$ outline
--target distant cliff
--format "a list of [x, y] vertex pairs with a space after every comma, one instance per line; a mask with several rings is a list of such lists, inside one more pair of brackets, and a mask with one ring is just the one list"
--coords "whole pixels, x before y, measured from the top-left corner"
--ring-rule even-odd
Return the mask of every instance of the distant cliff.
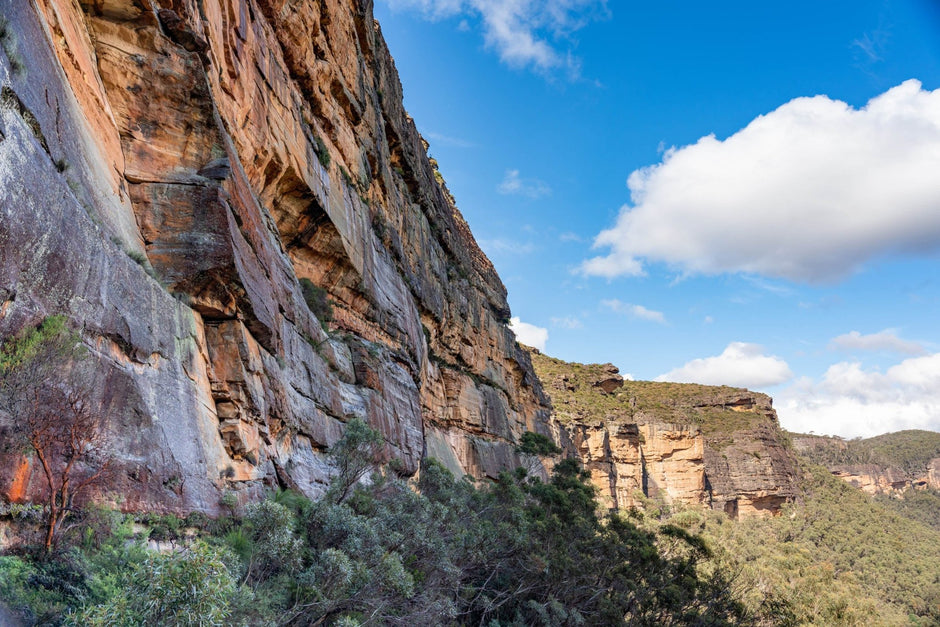
[[864, 439], [847, 440], [835, 437], [795, 434], [792, 437], [795, 448], [805, 457], [828, 468], [832, 473], [869, 494], [897, 494], [909, 488], [940, 490], [940, 433], [917, 430], [907, 430]]
[[637, 504], [643, 496], [723, 510], [733, 517], [776, 515], [782, 504], [798, 495], [798, 464], [780, 427], [768, 396], [737, 388], [624, 380], [612, 364], [576, 364], [555, 359], [532, 350], [532, 362], [553, 404], [553, 428], [568, 450], [578, 455], [590, 472], [604, 504], [611, 508], [628, 508]]
[[[81, 0], [0, 0], [0, 338], [9, 337], [53, 314], [67, 314], [97, 365], [93, 402], [103, 402], [119, 464], [99, 495], [128, 509], [217, 512], [224, 491], [249, 500], [271, 486], [292, 487], [314, 496], [322, 491], [331, 471], [322, 453], [342, 435], [345, 421], [358, 416], [383, 433], [388, 457], [400, 460], [402, 472], [413, 473], [424, 455], [437, 457], [455, 471], [490, 477], [519, 463], [513, 447], [523, 430], [547, 431], [548, 406], [528, 360], [509, 329], [506, 289], [473, 238], [427, 153], [427, 147], [402, 105], [402, 87], [368, 0]], [[44, 488], [33, 459], [16, 454], [0, 456], [0, 496], [26, 500]], [[16, 417], [0, 416], [8, 431]]]

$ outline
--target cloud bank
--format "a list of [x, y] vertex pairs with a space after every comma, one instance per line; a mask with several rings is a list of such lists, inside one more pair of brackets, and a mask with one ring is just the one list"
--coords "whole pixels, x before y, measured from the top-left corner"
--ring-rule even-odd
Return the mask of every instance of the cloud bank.
[[606, 0], [386, 0], [392, 8], [419, 9], [427, 19], [460, 18], [472, 17], [480, 20], [486, 46], [496, 51], [503, 62], [512, 67], [530, 67], [542, 71], [564, 68], [576, 74], [578, 62], [569, 52], [560, 49], [558, 42], [584, 26], [590, 21], [607, 15]]
[[907, 359], [883, 372], [864, 368], [858, 362], [842, 362], [831, 365], [819, 382], [803, 378], [776, 396], [777, 411], [783, 426], [791, 431], [839, 435], [845, 437], [869, 437], [883, 433], [905, 429], [922, 429], [940, 431], [940, 353]]
[[580, 268], [584, 274], [611, 277], [645, 274], [644, 263], [664, 263], [686, 274], [750, 273], [814, 284], [834, 282], [860, 269], [869, 260], [889, 254], [922, 254], [940, 250], [940, 90], [925, 91], [917, 80], [909, 80], [872, 99], [860, 110], [825, 96], [797, 98], [758, 118], [724, 141], [708, 135], [692, 145], [666, 150], [661, 163], [633, 172], [628, 179], [632, 205], [623, 207], [615, 225], [596, 236], [594, 247], [610, 249], [608, 254], [586, 260]]
[[692, 360], [680, 367], [657, 377], [654, 381], [663, 381], [712, 385], [723, 385], [756, 389], [769, 387], [791, 380], [793, 375], [786, 361], [778, 357], [765, 355], [760, 345], [741, 342], [731, 342], [720, 355]]
[[518, 341], [522, 344], [530, 346], [544, 352], [546, 343], [548, 339], [548, 330], [528, 323], [522, 322], [519, 317], [511, 317], [509, 327], [515, 334]]

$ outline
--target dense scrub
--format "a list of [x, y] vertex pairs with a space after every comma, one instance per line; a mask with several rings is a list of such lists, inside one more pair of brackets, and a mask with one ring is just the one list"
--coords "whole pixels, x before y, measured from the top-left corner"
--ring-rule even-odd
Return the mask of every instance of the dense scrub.
[[940, 491], [928, 488], [908, 488], [899, 495], [880, 494], [875, 496], [875, 500], [887, 509], [892, 510], [905, 517], [932, 527], [940, 533]]
[[653, 528], [665, 522], [701, 535], [713, 549], [712, 565], [734, 574], [733, 595], [744, 603], [748, 617], [766, 625], [940, 625], [940, 533], [883, 507], [860, 491], [832, 476], [826, 469], [809, 463], [804, 466], [804, 499], [786, 506], [779, 518], [730, 521], [721, 513], [698, 510], [670, 511], [653, 506], [635, 514], [642, 525]]
[[[298, 625], [407, 624], [418, 625], [737, 624], [744, 620], [741, 606], [731, 596], [723, 571], [699, 566], [711, 554], [701, 539], [672, 524], [644, 530], [626, 517], [598, 517], [593, 490], [575, 461], [560, 461], [548, 483], [527, 479], [523, 473], [505, 474], [495, 483], [482, 486], [454, 477], [438, 463], [429, 460], [414, 483], [397, 479], [392, 471], [373, 474], [368, 486], [351, 481], [370, 472], [378, 444], [375, 433], [355, 421], [332, 453], [340, 471], [326, 497], [313, 503], [291, 492], [280, 492], [228, 519], [169, 522], [169, 517], [153, 517], [150, 523], [165, 538], [178, 540], [176, 550], [160, 553], [145, 550], [132, 533], [129, 519], [116, 513], [88, 511], [54, 555], [23, 553], [0, 558], [0, 596], [34, 623], [95, 625]], [[184, 534], [186, 525], [199, 526], [198, 539]]]

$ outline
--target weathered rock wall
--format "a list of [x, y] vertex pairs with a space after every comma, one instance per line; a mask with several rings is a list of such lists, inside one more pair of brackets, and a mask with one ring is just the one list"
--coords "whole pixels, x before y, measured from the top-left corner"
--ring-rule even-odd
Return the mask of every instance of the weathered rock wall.
[[[224, 489], [248, 499], [275, 483], [317, 495], [329, 477], [322, 452], [342, 435], [345, 421], [359, 416], [384, 433], [388, 454], [413, 473], [423, 455], [433, 455], [455, 470], [488, 477], [518, 463], [512, 445], [524, 429], [547, 433], [547, 403], [529, 362], [508, 327], [506, 291], [426, 156], [427, 147], [404, 108], [397, 74], [367, 0], [146, 0], [0, 0], [3, 29], [0, 63], [0, 336], [6, 337], [52, 314], [65, 313], [79, 329], [99, 368], [96, 394], [107, 398], [108, 423], [121, 464], [105, 491], [126, 508], [215, 511]], [[43, 489], [29, 457], [10, 455], [0, 461], [0, 491], [17, 500]], [[298, 278], [322, 287], [334, 307], [332, 321], [317, 318], [305, 302]]]
[[615, 420], [610, 422], [582, 423], [571, 423], [561, 426], [586, 468], [591, 473], [592, 483], [597, 487], [600, 503], [610, 509], [624, 509], [640, 505], [642, 497], [660, 498], [670, 503], [703, 504], [707, 502], [705, 486], [704, 441], [697, 427], [653, 423], [623, 423]]

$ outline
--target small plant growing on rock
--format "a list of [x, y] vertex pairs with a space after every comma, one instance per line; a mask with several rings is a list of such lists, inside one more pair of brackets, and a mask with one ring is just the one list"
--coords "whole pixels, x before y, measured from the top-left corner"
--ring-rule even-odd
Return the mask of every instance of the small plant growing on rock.
[[317, 317], [324, 329], [326, 329], [328, 325], [333, 319], [333, 307], [328, 297], [325, 289], [314, 284], [310, 279], [302, 278], [300, 281], [301, 288], [304, 299], [311, 312]]
[[14, 75], [21, 74], [24, 68], [22, 58], [18, 52], [14, 33], [12, 32], [6, 19], [0, 16], [0, 44], [9, 61], [11, 70]]
[[225, 490], [220, 499], [220, 505], [229, 509], [233, 511], [238, 504], [238, 499], [236, 494], [229, 490]]
[[317, 135], [314, 136], [315, 146], [315, 151], [317, 155], [319, 163], [325, 168], [328, 167], [331, 161], [331, 157], [323, 140]]

